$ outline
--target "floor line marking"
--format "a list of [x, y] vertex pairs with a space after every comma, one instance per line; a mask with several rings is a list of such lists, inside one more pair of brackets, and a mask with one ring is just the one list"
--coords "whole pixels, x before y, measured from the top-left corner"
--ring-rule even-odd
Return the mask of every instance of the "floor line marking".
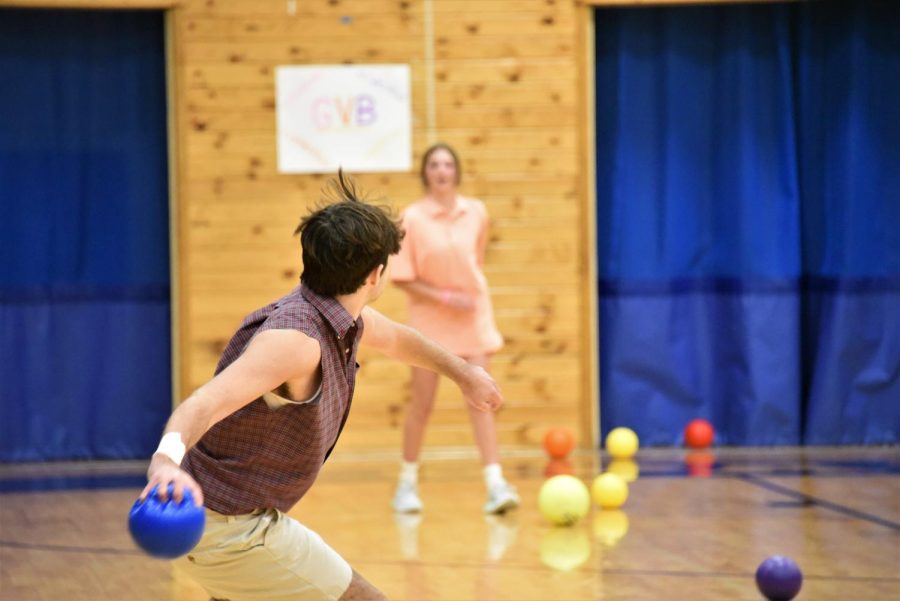
[[885, 518], [810, 495], [795, 490], [763, 479], [755, 475], [744, 473], [734, 473], [731, 477], [765, 489], [797, 499], [805, 503], [816, 505], [857, 519], [870, 522], [900, 532], [900, 524]]

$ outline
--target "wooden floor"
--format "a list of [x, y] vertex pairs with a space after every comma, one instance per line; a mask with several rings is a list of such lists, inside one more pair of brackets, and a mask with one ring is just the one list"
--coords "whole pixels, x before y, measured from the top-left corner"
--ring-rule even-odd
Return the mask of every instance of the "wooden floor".
[[[900, 453], [896, 448], [723, 450], [713, 455], [691, 455], [675, 450], [641, 452], [635, 465], [616, 465], [616, 469], [639, 471], [627, 503], [620, 512], [594, 510], [584, 521], [568, 529], [548, 526], [537, 512], [536, 499], [547, 466], [545, 458], [528, 453], [506, 459], [506, 472], [521, 492], [525, 506], [505, 517], [482, 516], [483, 491], [477, 462], [470, 457], [434, 458], [424, 465], [421, 490], [426, 507], [421, 517], [395, 517], [388, 508], [396, 467], [394, 458], [339, 457], [328, 465], [317, 483], [292, 514], [324, 536], [351, 564], [395, 600], [746, 600], [760, 599], [752, 579], [756, 567], [767, 555], [778, 554], [793, 556], [806, 574], [799, 599], [854, 601], [900, 599]], [[0, 466], [0, 600], [130, 601], [153, 600], [206, 601], [203, 591], [173, 575], [169, 564], [144, 557], [133, 547], [126, 529], [126, 515], [139, 489], [143, 465], [128, 463]], [[576, 474], [588, 482], [598, 471], [599, 458], [586, 454], [571, 458]]]

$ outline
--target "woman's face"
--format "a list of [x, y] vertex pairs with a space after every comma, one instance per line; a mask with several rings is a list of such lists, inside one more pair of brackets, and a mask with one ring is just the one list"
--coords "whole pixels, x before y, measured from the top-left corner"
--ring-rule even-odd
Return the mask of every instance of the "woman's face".
[[429, 191], [434, 192], [455, 190], [457, 179], [457, 167], [452, 154], [443, 148], [440, 148], [431, 153], [426, 163], [425, 170], [425, 177]]

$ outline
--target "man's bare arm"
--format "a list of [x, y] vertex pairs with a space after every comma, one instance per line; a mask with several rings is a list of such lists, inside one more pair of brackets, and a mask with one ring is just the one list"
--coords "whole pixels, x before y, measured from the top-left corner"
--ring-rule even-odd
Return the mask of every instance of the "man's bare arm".
[[365, 326], [361, 344], [379, 351], [386, 355], [414, 366], [425, 368], [446, 376], [454, 381], [461, 389], [467, 401], [475, 408], [484, 411], [497, 410], [503, 403], [503, 398], [499, 388], [489, 374], [483, 369], [468, 363], [424, 336], [416, 330], [389, 319], [370, 307], [365, 307], [362, 312]]
[[[164, 434], [177, 433], [187, 450], [196, 444], [207, 430], [219, 421], [288, 380], [310, 376], [317, 370], [321, 359], [321, 351], [317, 341], [297, 331], [289, 330], [267, 330], [254, 337], [240, 357], [214, 378], [199, 388], [175, 409], [167, 424]], [[173, 496], [177, 500], [181, 499], [184, 488], [190, 489], [198, 505], [202, 503], [202, 492], [196, 482], [169, 457], [162, 453], [155, 453], [148, 469], [148, 483], [141, 495], [142, 500], [154, 486], [159, 486], [158, 496], [165, 500], [169, 483], [174, 484]]]

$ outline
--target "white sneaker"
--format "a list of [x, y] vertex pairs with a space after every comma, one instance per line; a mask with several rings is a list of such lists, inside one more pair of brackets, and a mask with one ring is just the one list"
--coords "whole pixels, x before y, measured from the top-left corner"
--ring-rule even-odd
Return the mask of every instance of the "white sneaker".
[[422, 511], [423, 504], [417, 493], [417, 489], [415, 484], [400, 482], [397, 487], [395, 494], [392, 501], [392, 506], [395, 511], [401, 513], [416, 513]]
[[503, 484], [494, 486], [489, 489], [487, 501], [484, 506], [484, 512], [487, 514], [501, 514], [520, 505], [520, 499], [515, 488], [504, 481]]

